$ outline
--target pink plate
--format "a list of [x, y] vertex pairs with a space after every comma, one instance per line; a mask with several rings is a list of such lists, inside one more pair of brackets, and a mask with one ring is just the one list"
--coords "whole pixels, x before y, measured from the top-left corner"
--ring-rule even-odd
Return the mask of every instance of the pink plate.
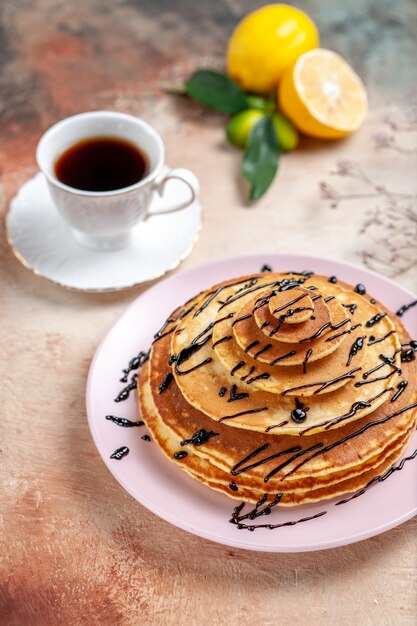
[[[275, 529], [239, 530], [229, 521], [233, 508], [239, 503], [200, 484], [180, 470], [161, 453], [155, 443], [142, 440], [147, 428], [123, 428], [106, 419], [106, 415], [115, 415], [133, 420], [137, 419], [136, 395], [134, 389], [126, 401], [115, 403], [114, 399], [124, 386], [119, 380], [130, 359], [141, 350], [148, 351], [154, 334], [173, 310], [202, 289], [229, 278], [256, 272], [266, 263], [276, 270], [295, 271], [312, 270], [317, 273], [336, 276], [352, 284], [363, 283], [369, 292], [394, 311], [417, 298], [411, 292], [390, 280], [368, 270], [342, 262], [307, 256], [266, 254], [220, 260], [167, 278], [137, 298], [114, 325], [99, 345], [91, 365], [87, 386], [87, 410], [90, 429], [96, 446], [106, 465], [123, 487], [140, 503], [159, 516], [182, 529], [217, 542], [241, 548], [273, 552], [300, 552], [334, 547], [358, 541], [383, 532], [409, 519], [417, 513], [417, 459], [405, 463], [402, 471], [394, 472], [388, 479], [369, 488], [365, 494], [341, 506], [335, 506], [336, 500], [288, 509], [275, 509], [267, 519], [268, 523], [274, 524], [298, 520], [326, 511], [324, 516], [296, 525]], [[417, 309], [410, 309], [402, 318], [413, 337], [417, 336]], [[127, 446], [131, 452], [120, 460], [109, 458], [121, 446]], [[414, 435], [404, 456], [411, 455], [417, 446], [417, 434]]]

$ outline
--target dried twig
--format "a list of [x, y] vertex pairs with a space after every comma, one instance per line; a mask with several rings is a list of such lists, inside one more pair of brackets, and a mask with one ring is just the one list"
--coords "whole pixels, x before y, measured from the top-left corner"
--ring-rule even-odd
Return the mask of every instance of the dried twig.
[[[364, 263], [371, 268], [392, 276], [406, 271], [417, 264], [417, 194], [407, 193], [391, 189], [387, 186], [376, 183], [359, 164], [348, 160], [339, 160], [334, 171], [330, 172], [331, 176], [348, 178], [357, 182], [359, 191], [352, 193], [345, 193], [327, 182], [323, 181], [319, 183], [321, 197], [330, 201], [330, 207], [335, 209], [343, 203], [358, 199], [377, 200], [378, 204], [368, 210], [358, 234], [367, 238], [366, 247], [360, 251]], [[376, 149], [389, 149], [409, 158], [417, 155], [417, 149], [403, 147], [397, 139], [397, 135], [404, 132], [408, 133], [417, 131], [417, 109], [413, 108], [404, 125], [387, 118], [383, 122], [389, 128], [390, 134], [384, 131], [374, 135]]]

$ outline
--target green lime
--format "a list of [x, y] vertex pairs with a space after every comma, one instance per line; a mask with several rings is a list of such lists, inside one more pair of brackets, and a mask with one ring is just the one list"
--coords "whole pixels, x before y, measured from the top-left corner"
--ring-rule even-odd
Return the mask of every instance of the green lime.
[[299, 137], [298, 132], [288, 119], [280, 113], [274, 113], [272, 116], [272, 120], [278, 140], [281, 149], [285, 152], [291, 151], [295, 149], [298, 145]]
[[249, 134], [252, 129], [261, 118], [264, 117], [264, 113], [257, 109], [246, 109], [234, 115], [229, 121], [226, 128], [226, 132], [229, 142], [238, 147], [245, 148]]
[[249, 107], [253, 109], [258, 109], [262, 111], [268, 112], [272, 111], [274, 107], [274, 103], [258, 95], [250, 94], [246, 94], [245, 97]]

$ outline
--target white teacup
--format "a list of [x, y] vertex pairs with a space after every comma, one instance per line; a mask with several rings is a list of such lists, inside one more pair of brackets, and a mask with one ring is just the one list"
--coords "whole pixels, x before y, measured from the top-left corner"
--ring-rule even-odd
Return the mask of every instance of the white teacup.
[[[158, 215], [179, 211], [189, 206], [199, 194], [199, 183], [195, 175], [189, 170], [182, 168], [173, 169], [164, 164], [165, 154], [164, 144], [159, 134], [148, 124], [142, 120], [133, 116], [117, 112], [93, 111], [72, 116], [57, 123], [47, 130], [40, 140], [36, 152], [36, 159], [39, 167], [45, 176], [55, 204], [61, 215], [71, 227], [74, 235], [79, 242], [91, 248], [105, 250], [114, 249], [125, 245], [129, 239], [132, 227], [140, 221]], [[124, 139], [131, 142], [147, 155], [149, 163], [149, 173], [137, 183], [125, 188], [103, 192], [87, 191], [74, 188], [60, 182], [55, 173], [54, 166], [58, 158], [71, 146], [82, 140], [98, 136]], [[171, 179], [179, 179], [187, 186], [190, 192], [189, 199], [179, 205], [153, 212], [149, 209], [154, 191], [162, 197], [166, 183]]]

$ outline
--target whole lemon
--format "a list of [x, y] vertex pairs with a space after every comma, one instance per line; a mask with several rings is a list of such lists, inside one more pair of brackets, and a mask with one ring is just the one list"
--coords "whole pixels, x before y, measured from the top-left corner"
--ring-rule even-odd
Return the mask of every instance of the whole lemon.
[[295, 62], [299, 56], [305, 52], [318, 47], [319, 39], [318, 32], [315, 25], [309, 17], [299, 9], [283, 4], [271, 4], [263, 7], [247, 15], [237, 26], [229, 42], [227, 53], [227, 66], [230, 77], [238, 83], [244, 90], [266, 95], [270, 94], [276, 87], [284, 70]]

